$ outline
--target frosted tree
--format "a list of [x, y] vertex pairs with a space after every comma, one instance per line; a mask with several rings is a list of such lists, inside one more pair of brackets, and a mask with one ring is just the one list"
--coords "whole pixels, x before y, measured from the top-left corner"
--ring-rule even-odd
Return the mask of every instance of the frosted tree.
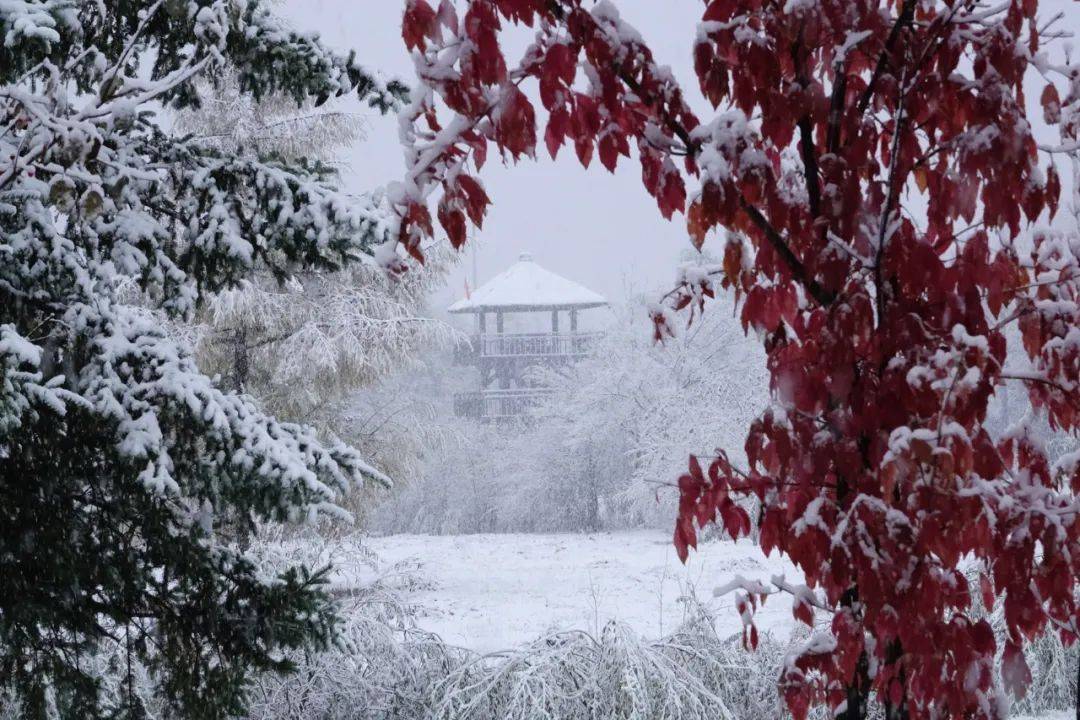
[[375, 206], [338, 193], [319, 162], [233, 153], [164, 131], [157, 113], [199, 106], [202, 78], [215, 83], [230, 66], [239, 91], [256, 99], [278, 95], [298, 104], [353, 93], [383, 111], [406, 94], [398, 83], [384, 84], [349, 57], [328, 52], [316, 39], [289, 31], [253, 0], [118, 0], [108, 3], [73, 3], [66, 0], [18, 0], [0, 5], [0, 323], [0, 551], [5, 575], [0, 587], [0, 690], [16, 704], [18, 717], [138, 717], [144, 713], [136, 682], [143, 672], [173, 717], [221, 718], [241, 712], [249, 670], [289, 670], [292, 650], [325, 648], [336, 640], [338, 620], [322, 585], [325, 572], [297, 564], [269, 574], [221, 538], [218, 527], [339, 515], [342, 495], [366, 479], [383, 479], [354, 449], [321, 440], [310, 427], [280, 422], [201, 373], [186, 346], [168, 334], [156, 313], [191, 320], [209, 297], [249, 281], [256, 266], [283, 280], [302, 267], [331, 271], [370, 256], [397, 226]]
[[[765, 404], [767, 383], [756, 345], [744, 337], [728, 301], [717, 299], [703, 317], [666, 345], [656, 346], [640, 319], [646, 315], [646, 301], [638, 299], [614, 309], [614, 317], [586, 357], [576, 364], [556, 369], [535, 367], [526, 372], [527, 379], [551, 390], [523, 423], [474, 424], [449, 416], [449, 408], [417, 422], [412, 414], [384, 411], [374, 423], [406, 421], [426, 428], [417, 467], [410, 468], [411, 488], [398, 488], [392, 500], [380, 507], [374, 522], [383, 530], [410, 532], [578, 531], [604, 528], [666, 525], [676, 506], [677, 493], [673, 481], [689, 453], [710, 454], [718, 447], [739, 457], [742, 430]], [[449, 365], [448, 358], [433, 358], [428, 369], [392, 391], [400, 399], [412, 393], [430, 397], [448, 396], [455, 370], [439, 372], [440, 363]]]
[[[298, 419], [332, 434], [348, 433], [346, 410], [348, 393], [412, 363], [419, 347], [447, 342], [453, 335], [451, 327], [424, 314], [425, 296], [451, 262], [451, 253], [433, 247], [431, 260], [422, 267], [394, 279], [372, 264], [353, 264], [336, 272], [307, 267], [280, 282], [269, 268], [259, 267], [251, 278], [210, 297], [194, 325], [186, 329], [193, 335], [201, 368], [222, 375], [235, 390], [250, 393], [267, 409], [279, 416]], [[258, 98], [242, 91], [234, 71], [227, 71], [216, 86], [206, 81], [201, 106], [181, 112], [176, 123], [179, 132], [190, 134], [192, 142], [230, 155], [298, 162], [309, 160], [336, 172], [335, 158], [362, 137], [364, 116], [308, 101], [299, 106], [282, 93]], [[355, 199], [369, 206], [373, 216], [385, 211], [380, 191]]]
[[366, 123], [364, 115], [343, 109], [341, 102], [316, 104], [312, 98], [297, 103], [292, 97], [279, 93], [256, 97], [241, 88], [235, 68], [221, 68], [215, 78], [198, 81], [200, 100], [199, 106], [186, 108], [176, 116], [175, 129], [182, 134], [190, 134], [194, 141], [225, 153], [248, 153], [264, 156], [276, 156], [289, 161], [298, 161], [305, 157], [333, 166], [337, 152], [347, 148], [361, 137]]
[[765, 404], [767, 381], [760, 367], [760, 352], [745, 338], [731, 314], [731, 303], [717, 300], [716, 307], [665, 346], [656, 347], [639, 322], [646, 310], [640, 300], [618, 311], [616, 320], [588, 358], [562, 373], [546, 373], [535, 378], [551, 387], [552, 393], [537, 409], [536, 438], [519, 452], [532, 457], [537, 491], [579, 517], [578, 527], [597, 528], [602, 524], [631, 525], [652, 524], [669, 519], [676, 504], [671, 479], [682, 468], [689, 453], [710, 454], [716, 448], [739, 455], [742, 430]]

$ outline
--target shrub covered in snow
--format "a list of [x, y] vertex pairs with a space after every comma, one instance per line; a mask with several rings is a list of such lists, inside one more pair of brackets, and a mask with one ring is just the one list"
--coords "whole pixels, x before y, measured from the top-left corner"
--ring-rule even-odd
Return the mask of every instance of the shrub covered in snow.
[[297, 671], [291, 675], [261, 674], [250, 685], [251, 702], [248, 717], [252, 720], [407, 720], [428, 716], [433, 704], [432, 688], [469, 658], [469, 652], [450, 646], [414, 625], [416, 608], [407, 598], [409, 591], [418, 589], [424, 582], [414, 564], [402, 563], [386, 567], [354, 537], [330, 540], [313, 533], [284, 540], [278, 532], [261, 536], [260, 550], [269, 566], [302, 563], [314, 565], [333, 563], [338, 572], [352, 579], [346, 583], [333, 583], [330, 589], [344, 620], [335, 646], [327, 651], [307, 654], [299, 661]]

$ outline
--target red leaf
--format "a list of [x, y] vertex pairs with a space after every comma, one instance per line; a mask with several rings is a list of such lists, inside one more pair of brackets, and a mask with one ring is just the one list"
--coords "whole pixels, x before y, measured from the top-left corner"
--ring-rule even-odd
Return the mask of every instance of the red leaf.
[[1026, 694], [1027, 689], [1032, 680], [1031, 672], [1021, 647], [1014, 642], [1007, 642], [1001, 659], [1001, 674], [1005, 688], [1018, 700], [1022, 699]]
[[777, 514], [772, 512], [763, 514], [760, 526], [759, 543], [764, 554], [769, 555], [774, 548], [778, 547], [780, 538], [781, 531]]
[[443, 199], [440, 203], [438, 209], [438, 218], [440, 223], [445, 230], [452, 245], [455, 249], [459, 249], [466, 241], [465, 215], [459, 210], [452, 207], [450, 202], [447, 201], [445, 194]]
[[712, 44], [705, 42], [696, 44], [693, 51], [695, 72], [698, 76], [700, 89], [715, 109], [728, 93], [728, 75], [727, 66], [722, 59], [718, 57]]
[[556, 158], [558, 151], [562, 145], [569, 128], [570, 119], [568, 111], [563, 107], [558, 107], [551, 112], [545, 133], [545, 143], [550, 155], [552, 159]]
[[399, 242], [406, 247], [408, 252], [422, 262], [423, 256], [419, 248], [421, 239], [425, 237], [432, 237], [434, 232], [430, 213], [425, 205], [413, 202], [408, 207], [402, 218], [399, 233]]
[[615, 135], [611, 132], [606, 132], [600, 139], [598, 145], [599, 155], [601, 162], [608, 171], [613, 173], [617, 164], [618, 154], [618, 141]]
[[590, 164], [593, 151], [593, 143], [591, 139], [585, 138], [575, 139], [575, 150], [579, 161], [586, 169]]
[[1046, 203], [1050, 211], [1051, 220], [1056, 214], [1058, 208], [1061, 189], [1060, 178], [1052, 161], [1047, 168], [1046, 176], [1045, 193]]
[[492, 85], [500, 84], [506, 80], [506, 64], [498, 40], [497, 32], [501, 26], [493, 4], [485, 2], [474, 2], [469, 5], [464, 22], [464, 27], [474, 49], [471, 59], [478, 81]]
[[811, 605], [800, 598], [796, 598], [793, 604], [793, 614], [795, 619], [804, 623], [810, 627], [814, 627], [814, 618], [813, 609]]
[[989, 612], [993, 609], [995, 598], [994, 588], [990, 579], [985, 573], [980, 573], [980, 589], [982, 602], [986, 611]]
[[548, 82], [557, 86], [568, 87], [572, 85], [576, 74], [576, 63], [568, 45], [561, 43], [556, 43], [549, 48], [546, 54], [542, 72], [542, 78], [548, 78]]
[[794, 719], [795, 720], [805, 720], [808, 714], [810, 703], [810, 695], [807, 689], [799, 685], [788, 684], [783, 691], [785, 702]]
[[426, 39], [434, 35], [436, 24], [436, 13], [425, 0], [407, 0], [402, 22], [402, 35], [407, 49], [411, 50], [415, 48], [422, 50], [426, 49]]
[[406, 251], [415, 259], [422, 264], [425, 262], [425, 258], [421, 249], [418, 243], [405, 243]]
[[675, 529], [673, 541], [677, 551], [677, 554], [681, 562], [685, 563], [688, 558], [688, 552], [687, 543], [683, 536], [682, 537], [681, 527], [677, 525]]
[[996, 642], [992, 628], [985, 618], [978, 621], [973, 627], [972, 632], [973, 646], [976, 651], [986, 657], [993, 657], [996, 651]]
[[685, 563], [688, 558], [688, 547], [696, 547], [696, 534], [693, 528], [692, 520], [688, 519], [685, 520], [681, 519], [677, 522], [674, 537], [674, 543], [681, 562]]
[[687, 228], [692, 243], [695, 248], [700, 251], [704, 243], [710, 225], [705, 216], [704, 207], [701, 202], [694, 202], [690, 206], [687, 216]]
[[686, 194], [684, 182], [680, 174], [672, 168], [670, 172], [665, 173], [661, 182], [661, 187], [657, 197], [659, 206], [662, 216], [666, 219], [670, 219], [674, 212], [684, 210], [686, 200]]
[[471, 176], [463, 174], [457, 177], [457, 186], [463, 193], [466, 199], [465, 208], [470, 220], [480, 229], [490, 201], [479, 180]]
[[570, 121], [570, 132], [573, 136], [578, 157], [583, 166], [588, 167], [591, 159], [593, 148], [593, 140], [598, 132], [600, 122], [595, 100], [589, 96], [579, 93], [574, 93], [574, 106]]
[[1050, 125], [1056, 125], [1060, 120], [1060, 98], [1056, 86], [1052, 83], [1048, 83], [1044, 88], [1041, 94], [1040, 101], [1043, 110], [1045, 122]]
[[699, 461], [697, 457], [691, 454], [688, 461], [688, 466], [690, 475], [696, 483], [705, 484], [705, 477]]
[[889, 702], [895, 707], [899, 707], [903, 698], [903, 689], [902, 685], [898, 679], [894, 678], [889, 682]]
[[441, 0], [437, 13], [439, 22], [451, 32], [456, 35], [459, 31], [459, 26], [457, 13], [452, 0]]
[[496, 142], [516, 159], [523, 154], [531, 155], [535, 147], [535, 117], [532, 105], [524, 94], [513, 86], [506, 94], [499, 108], [496, 123]]

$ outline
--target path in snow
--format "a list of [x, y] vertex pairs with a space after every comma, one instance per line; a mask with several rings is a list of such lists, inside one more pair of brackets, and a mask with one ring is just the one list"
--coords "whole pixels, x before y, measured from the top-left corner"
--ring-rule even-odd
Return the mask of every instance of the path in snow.
[[[409, 560], [419, 561], [423, 577], [434, 585], [409, 597], [426, 609], [417, 622], [423, 628], [437, 633], [450, 643], [486, 653], [527, 643], [552, 630], [581, 629], [595, 631], [611, 618], [624, 622], [649, 639], [673, 631], [685, 617], [685, 596], [692, 591], [715, 612], [720, 631], [736, 633], [741, 627], [731, 596], [713, 599], [712, 589], [738, 575], [766, 580], [779, 571], [793, 581], [800, 576], [788, 561], [766, 557], [750, 541], [706, 543], [684, 566], [678, 560], [669, 535], [658, 531], [630, 531], [609, 533], [528, 535], [520, 534], [449, 536], [398, 535], [364, 540], [386, 565]], [[791, 600], [777, 595], [758, 615], [758, 627], [785, 637], [792, 625]]]

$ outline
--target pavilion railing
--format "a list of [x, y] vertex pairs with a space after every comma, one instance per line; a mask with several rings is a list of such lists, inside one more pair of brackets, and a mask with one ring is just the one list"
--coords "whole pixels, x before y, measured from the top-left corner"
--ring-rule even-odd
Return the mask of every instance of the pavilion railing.
[[541, 388], [522, 388], [518, 389], [497, 389], [454, 394], [454, 409], [457, 416], [480, 420], [497, 420], [523, 416], [539, 400], [550, 392]]
[[468, 345], [462, 344], [455, 349], [455, 361], [459, 364], [467, 364], [481, 358], [533, 357], [540, 358], [570, 358], [583, 356], [587, 353], [590, 346], [600, 334], [596, 333], [575, 333], [487, 333], [472, 336]]

